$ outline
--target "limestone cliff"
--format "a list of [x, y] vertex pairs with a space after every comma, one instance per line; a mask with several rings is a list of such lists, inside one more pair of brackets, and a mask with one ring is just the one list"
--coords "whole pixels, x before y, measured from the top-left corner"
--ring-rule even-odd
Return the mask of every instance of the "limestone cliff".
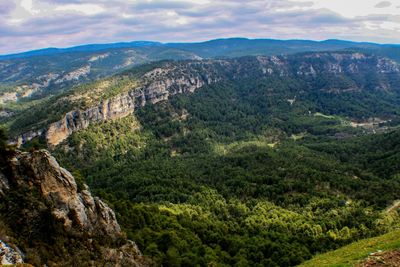
[[[50, 266], [72, 266], [76, 260], [71, 261], [67, 258], [73, 259], [77, 255], [85, 255], [88, 259], [81, 262], [86, 266], [97, 266], [101, 263], [107, 263], [111, 266], [148, 266], [149, 262], [144, 259], [136, 245], [131, 241], [126, 240], [113, 211], [100, 199], [92, 196], [87, 186], [83, 184], [79, 188], [73, 176], [58, 164], [46, 149], [29, 153], [17, 152], [2, 163], [0, 175], [0, 198], [4, 204], [0, 210], [0, 219], [6, 225], [5, 229], [0, 229], [4, 236], [0, 236], [2, 240], [14, 240], [17, 246], [26, 253], [26, 262], [34, 264], [46, 264]], [[53, 253], [47, 254], [42, 250], [50, 244], [59, 249]]]
[[111, 120], [127, 116], [147, 103], [155, 104], [160, 101], [166, 100], [172, 95], [189, 92], [193, 92], [197, 89], [207, 84], [217, 82], [220, 78], [215, 75], [202, 75], [205, 73], [194, 71], [197, 66], [205, 72], [212, 64], [203, 62], [202, 63], [193, 63], [189, 68], [178, 68], [175, 66], [168, 65], [163, 68], [156, 68], [146, 73], [142, 76], [138, 87], [108, 99], [104, 100], [97, 104], [84, 110], [79, 109], [71, 111], [65, 114], [62, 119], [51, 124], [46, 132], [46, 141], [51, 146], [55, 146], [64, 140], [73, 132], [78, 130], [87, 128], [90, 123], [99, 122], [107, 120]]

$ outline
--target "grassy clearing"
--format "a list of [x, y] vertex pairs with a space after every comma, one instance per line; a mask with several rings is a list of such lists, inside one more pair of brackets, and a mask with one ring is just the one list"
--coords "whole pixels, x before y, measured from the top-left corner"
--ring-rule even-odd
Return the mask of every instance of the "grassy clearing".
[[369, 254], [375, 252], [379, 250], [385, 251], [400, 248], [400, 230], [396, 230], [381, 236], [376, 237], [362, 240], [358, 241], [334, 251], [319, 255], [310, 260], [303, 263], [299, 266], [308, 267], [320, 266], [341, 267], [354, 266], [361, 260], [363, 260], [368, 257]]
[[317, 111], [314, 115], [314, 116], [319, 117], [327, 118], [328, 119], [335, 119], [338, 117], [330, 115], [326, 115], [322, 113], [318, 112]]
[[295, 141], [303, 139], [306, 135], [306, 133], [301, 133], [297, 134], [292, 134], [290, 137], [291, 139]]
[[268, 139], [259, 138], [259, 139], [250, 140], [234, 142], [229, 144], [215, 144], [214, 147], [214, 152], [218, 155], [226, 155], [235, 151], [237, 151], [247, 147], [268, 148], [274, 148], [279, 145], [279, 141], [275, 141], [275, 142]]

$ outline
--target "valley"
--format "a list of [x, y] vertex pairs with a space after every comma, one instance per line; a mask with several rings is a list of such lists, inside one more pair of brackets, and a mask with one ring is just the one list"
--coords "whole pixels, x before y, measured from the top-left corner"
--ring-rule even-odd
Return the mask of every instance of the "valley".
[[[156, 266], [295, 266], [303, 263], [307, 266], [317, 266], [312, 257], [364, 239], [386, 234], [396, 236], [400, 220], [396, 203], [400, 198], [400, 132], [398, 128], [400, 107], [400, 66], [394, 58], [383, 57], [380, 53], [365, 53], [358, 51], [298, 51], [284, 55], [251, 55], [233, 57], [237, 52], [228, 53], [229, 58], [178, 58], [141, 64], [76, 85], [66, 85], [65, 89], [29, 104], [29, 108], [13, 109], [14, 114], [0, 119], [12, 142], [35, 156], [45, 147], [78, 181], [88, 184], [93, 195], [102, 199], [115, 213], [116, 219], [129, 240], [133, 240], [145, 258]], [[88, 58], [93, 62], [110, 59], [111, 55], [102, 54]]]

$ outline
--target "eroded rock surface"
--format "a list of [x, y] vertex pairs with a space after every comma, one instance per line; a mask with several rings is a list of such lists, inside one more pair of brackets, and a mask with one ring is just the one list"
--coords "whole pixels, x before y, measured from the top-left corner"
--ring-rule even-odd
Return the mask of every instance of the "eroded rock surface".
[[[36, 187], [44, 198], [55, 205], [52, 212], [57, 219], [64, 222], [65, 229], [69, 231], [76, 227], [91, 234], [95, 233], [99, 233], [117, 236], [121, 234], [121, 230], [116, 220], [114, 212], [104, 203], [100, 199], [92, 197], [86, 186], [81, 192], [78, 192], [77, 185], [73, 176], [68, 171], [61, 167], [48, 151], [43, 150], [30, 153], [18, 153], [11, 161], [11, 166], [14, 178], [12, 182], [20, 186], [28, 184], [31, 187]], [[3, 183], [10, 184], [9, 180]]]
[[[146, 266], [150, 265], [133, 242], [126, 240], [116, 219], [114, 211], [106, 204], [98, 198], [92, 196], [87, 186], [83, 184], [79, 187], [70, 172], [60, 166], [53, 156], [47, 150], [40, 150], [29, 153], [25, 152], [17, 152], [3, 164], [0, 173], [0, 200], [4, 200], [13, 210], [9, 212], [25, 214], [27, 218], [18, 218], [18, 228], [11, 222], [8, 227], [17, 230], [14, 234], [18, 236], [19, 229], [29, 229], [34, 232], [28, 235], [36, 236], [36, 222], [42, 227], [47, 227], [56, 234], [61, 234], [65, 243], [72, 238], [77, 242], [83, 242], [79, 246], [86, 248], [91, 253], [95, 253], [98, 258], [88, 263], [88, 266], [96, 266], [101, 262], [106, 262], [112, 264], [109, 266]], [[16, 200], [8, 199], [8, 195], [21, 193], [22, 198], [27, 195], [34, 199], [29, 203], [12, 203]], [[2, 252], [8, 249], [7, 255], [15, 254], [11, 248], [0, 242], [0, 257]], [[29, 250], [35, 250], [30, 245], [31, 240], [25, 240], [20, 248], [24, 251], [24, 246], [29, 246]], [[0, 217], [7, 221], [8, 213], [3, 210]], [[62, 230], [53, 230], [57, 225], [61, 226]], [[16, 261], [21, 262], [23, 258], [15, 256]], [[53, 240], [57, 240], [58, 236], [49, 236]], [[75, 245], [66, 243], [64, 246]], [[36, 242], [45, 242], [43, 239]], [[47, 222], [49, 226], [42, 225]], [[18, 210], [16, 204], [20, 205]]]
[[12, 265], [16, 264], [23, 263], [23, 256], [21, 252], [17, 249], [12, 248], [12, 247], [1, 240], [0, 241], [0, 265]]

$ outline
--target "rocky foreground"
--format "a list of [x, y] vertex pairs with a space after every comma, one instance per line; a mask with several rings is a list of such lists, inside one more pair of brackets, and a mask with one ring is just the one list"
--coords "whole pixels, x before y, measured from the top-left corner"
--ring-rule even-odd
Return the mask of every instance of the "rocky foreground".
[[100, 199], [92, 196], [87, 186], [83, 183], [78, 185], [71, 173], [61, 167], [48, 151], [41, 150], [30, 153], [14, 152], [12, 156], [2, 157], [0, 177], [0, 240], [0, 262], [4, 264], [29, 263], [35, 266], [46, 264], [52, 266], [151, 266], [150, 261], [144, 258], [135, 243], [126, 239], [116, 219], [115, 213]]

